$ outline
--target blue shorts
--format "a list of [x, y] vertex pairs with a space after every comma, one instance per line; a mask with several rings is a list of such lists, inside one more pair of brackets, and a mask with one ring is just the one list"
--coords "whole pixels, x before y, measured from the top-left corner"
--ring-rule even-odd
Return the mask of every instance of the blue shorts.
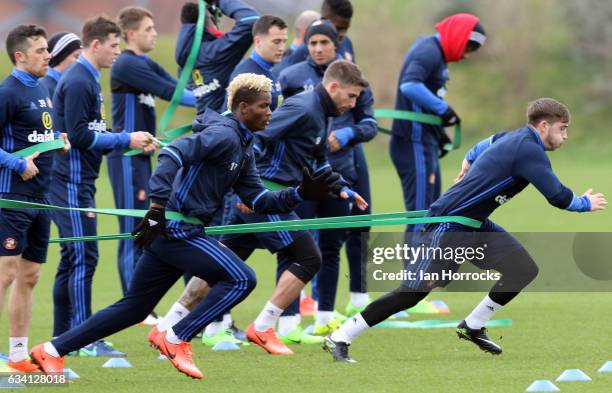
[[[0, 209], [0, 256], [12, 256], [22, 254], [22, 258], [37, 263], [45, 263], [46, 261], [50, 231], [51, 215], [49, 210], [21, 209]], [[0, 197], [4, 199], [10, 199], [36, 203], [49, 204], [48, 199], [30, 197], [22, 195], [10, 194], [2, 194]]]
[[[496, 269], [500, 264], [507, 263], [509, 256], [513, 256], [524, 249], [520, 243], [500, 226], [487, 219], [478, 230], [455, 223], [430, 224], [424, 227], [423, 231], [418, 233], [407, 233], [406, 236], [413, 236], [405, 242], [415, 247], [423, 246], [432, 250], [426, 257], [416, 258], [412, 261], [405, 260], [405, 271], [414, 273], [413, 278], [403, 282], [402, 286], [419, 291], [429, 291], [436, 287], [444, 287], [451, 283], [451, 279], [443, 279], [444, 273], [455, 273], [464, 262], [469, 262], [481, 269]], [[441, 278], [437, 280], [428, 279], [436, 276]], [[474, 250], [468, 254], [466, 250]], [[525, 251], [524, 255], [528, 255]]]
[[[221, 242], [230, 248], [233, 246], [245, 248], [256, 248], [267, 249], [273, 254], [287, 247], [300, 237], [304, 236], [309, 232], [302, 230], [297, 231], [260, 232], [256, 233], [236, 234], [226, 234], [221, 237]], [[276, 214], [261, 214], [255, 213], [249, 214], [245, 214], [239, 211], [235, 206], [236, 199], [235, 198], [230, 215], [231, 220], [227, 225], [256, 223], [267, 222], [276, 222], [292, 220], [299, 220], [300, 218], [295, 212]]]

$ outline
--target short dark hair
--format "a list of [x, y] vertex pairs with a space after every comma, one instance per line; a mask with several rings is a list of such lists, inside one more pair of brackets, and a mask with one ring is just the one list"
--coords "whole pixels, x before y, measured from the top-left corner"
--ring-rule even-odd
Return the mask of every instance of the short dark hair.
[[180, 19], [182, 24], [194, 24], [197, 22], [199, 11], [198, 4], [192, 2], [188, 2], [182, 6]]
[[351, 19], [353, 15], [353, 7], [350, 0], [325, 0], [321, 6], [321, 10], [322, 18], [328, 18], [332, 15], [348, 19]]
[[108, 39], [111, 34], [121, 35], [121, 30], [116, 23], [104, 15], [100, 15], [86, 20], [83, 26], [81, 39], [84, 47], [88, 47], [94, 40], [99, 40], [102, 44]]
[[20, 25], [9, 32], [6, 41], [6, 48], [9, 58], [14, 66], [16, 63], [15, 54], [17, 51], [24, 52], [29, 48], [29, 43], [28, 38], [39, 37], [47, 38], [47, 34], [44, 28], [40, 26], [31, 24], [32, 25]]
[[368, 87], [369, 83], [365, 78], [357, 65], [349, 61], [343, 60], [336, 60], [330, 64], [325, 72], [322, 83], [326, 84], [330, 82], [335, 81], [343, 85], [358, 86], [364, 88]]
[[262, 35], [266, 35], [273, 26], [275, 26], [282, 30], [288, 27], [287, 23], [279, 17], [270, 15], [263, 15], [257, 20], [253, 26], [252, 31], [252, 36]]
[[529, 103], [527, 109], [527, 120], [530, 125], [537, 126], [541, 121], [545, 120], [551, 124], [557, 122], [570, 123], [570, 113], [566, 105], [552, 98], [540, 98]]
[[142, 7], [134, 6], [129, 6], [122, 9], [119, 13], [117, 19], [117, 23], [122, 31], [122, 35], [123, 39], [127, 41], [127, 30], [136, 30], [140, 27], [140, 23], [147, 17], [153, 19], [153, 15], [152, 12]]

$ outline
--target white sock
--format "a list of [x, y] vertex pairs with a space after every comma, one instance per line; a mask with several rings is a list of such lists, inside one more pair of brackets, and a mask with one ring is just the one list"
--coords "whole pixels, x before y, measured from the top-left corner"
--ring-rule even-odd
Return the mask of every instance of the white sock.
[[344, 342], [350, 344], [355, 339], [364, 331], [370, 327], [368, 325], [362, 316], [360, 312], [354, 316], [346, 320], [342, 326], [339, 329], [332, 333], [331, 338], [334, 341]]
[[491, 300], [488, 294], [473, 310], [465, 319], [466, 323], [470, 329], [479, 329], [484, 327], [485, 323], [490, 320], [497, 310], [498, 310], [503, 306]]
[[256, 331], [263, 332], [274, 326], [276, 322], [279, 318], [283, 311], [284, 310], [280, 308], [268, 301], [254, 322], [254, 327]]
[[282, 316], [279, 318], [278, 325], [278, 335], [283, 336], [284, 336], [288, 334], [299, 325], [296, 317], [295, 315], [293, 316]]
[[27, 358], [28, 356], [28, 337], [9, 337], [9, 359], [13, 362], [18, 362]]
[[57, 350], [51, 342], [45, 342], [43, 346], [45, 352], [54, 357], [60, 357], [60, 356]]
[[295, 324], [296, 326], [301, 324], [302, 319], [301, 318], [301, 314], [298, 313], [294, 315], [295, 319]]
[[317, 310], [316, 313], [316, 323], [319, 325], [326, 325], [330, 322], [333, 317], [333, 311], [321, 311]]
[[222, 325], [222, 329], [225, 330], [230, 328], [233, 322], [232, 317], [230, 313], [227, 313], [223, 315]]
[[176, 335], [171, 327], [167, 329], [166, 334], [166, 340], [172, 344], [179, 344], [181, 341]]
[[176, 324], [188, 315], [190, 312], [188, 309], [178, 302], [175, 302], [164, 318], [158, 323], [157, 327], [158, 331], [162, 332], [167, 330]]
[[366, 307], [370, 302], [370, 299], [368, 293], [352, 292], [350, 292], [350, 303], [354, 306], [358, 308]]
[[210, 338], [216, 335], [219, 331], [223, 330], [222, 322], [216, 321], [214, 321], [205, 327], [205, 335]]

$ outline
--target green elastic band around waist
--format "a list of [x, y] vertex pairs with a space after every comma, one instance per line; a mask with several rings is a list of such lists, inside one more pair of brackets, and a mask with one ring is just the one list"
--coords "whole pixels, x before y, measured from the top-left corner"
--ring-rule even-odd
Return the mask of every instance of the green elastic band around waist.
[[[0, 208], [27, 209], [50, 210], [65, 210], [108, 215], [127, 217], [132, 217], [143, 218], [146, 214], [148, 210], [122, 209], [98, 208], [79, 208], [63, 207], [52, 205], [6, 199], [0, 199]], [[166, 211], [165, 215], [168, 220], [173, 220], [182, 221], [193, 224], [203, 224], [200, 220], [194, 217], [185, 216], [177, 212], [170, 211]]]
[[[376, 118], [387, 118], [392, 119], [414, 121], [427, 124], [438, 125], [442, 125], [442, 118], [439, 116], [409, 111], [384, 109], [375, 109], [374, 114]], [[444, 148], [448, 150], [456, 150], [461, 146], [462, 138], [462, 132], [461, 125], [457, 124], [454, 128], [454, 136], [452, 145], [445, 145]], [[378, 126], [378, 131], [382, 133], [390, 135], [392, 133], [390, 128]]]
[[41, 153], [41, 154], [46, 152], [63, 148], [65, 145], [64, 139], [58, 138], [60, 139], [55, 139], [50, 141], [39, 143], [18, 151], [11, 153], [15, 156], [22, 158], [29, 156], [37, 152]]
[[[243, 224], [219, 227], [211, 227], [205, 228], [205, 233], [209, 235], [250, 233], [284, 231], [289, 231], [319, 229], [352, 228], [357, 227], [394, 226], [400, 225], [453, 222], [466, 226], [474, 228], [480, 228], [481, 222], [470, 218], [459, 216], [442, 216], [440, 217], [419, 217], [399, 218], [377, 219], [370, 220], [366, 219], [350, 221], [324, 222], [315, 222], [323, 219], [313, 219], [305, 223], [301, 220], [285, 222], [276, 222], [274, 226], [270, 226], [270, 223], [247, 224]], [[92, 236], [51, 239], [49, 243], [55, 243], [81, 241], [109, 240], [130, 238], [131, 234], [127, 233], [119, 234]], [[395, 217], [402, 215], [422, 214], [421, 210], [414, 212], [392, 213], [385, 213], [389, 217]]]

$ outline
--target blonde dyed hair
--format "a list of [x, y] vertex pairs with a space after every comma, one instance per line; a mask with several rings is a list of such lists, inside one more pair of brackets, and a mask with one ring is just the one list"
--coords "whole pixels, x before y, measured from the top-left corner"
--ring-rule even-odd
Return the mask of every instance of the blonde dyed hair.
[[265, 76], [252, 73], [244, 73], [238, 75], [232, 80], [227, 88], [227, 97], [228, 109], [232, 111], [235, 109], [234, 104], [238, 105], [241, 102], [250, 100], [255, 94], [252, 93], [271, 93], [272, 85], [272, 81]]

